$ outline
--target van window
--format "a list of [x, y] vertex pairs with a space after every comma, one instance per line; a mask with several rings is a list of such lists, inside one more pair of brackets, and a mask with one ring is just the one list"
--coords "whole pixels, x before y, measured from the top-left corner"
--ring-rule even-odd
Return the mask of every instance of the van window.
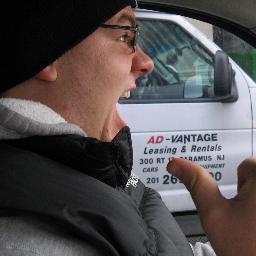
[[144, 76], [137, 80], [137, 88], [131, 92], [131, 97], [119, 103], [140, 103], [163, 102], [170, 102], [178, 100], [180, 101], [192, 99], [214, 98], [213, 81], [213, 54], [208, 51], [201, 43], [177, 24], [173, 22], [164, 20], [138, 19], [141, 30], [139, 39], [139, 43], [143, 50], [154, 60], [155, 68], [151, 74]]
[[256, 80], [256, 67], [255, 69], [256, 61], [256, 49], [252, 46], [237, 36], [221, 28], [214, 26], [213, 27], [213, 41], [235, 61], [255, 82]]

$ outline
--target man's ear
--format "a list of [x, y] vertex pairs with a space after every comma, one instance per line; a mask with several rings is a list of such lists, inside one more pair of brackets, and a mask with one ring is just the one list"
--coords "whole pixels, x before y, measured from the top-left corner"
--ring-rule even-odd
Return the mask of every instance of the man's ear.
[[48, 82], [52, 82], [56, 81], [57, 77], [57, 73], [56, 62], [58, 61], [56, 61], [46, 67], [38, 73], [35, 77], [37, 79]]

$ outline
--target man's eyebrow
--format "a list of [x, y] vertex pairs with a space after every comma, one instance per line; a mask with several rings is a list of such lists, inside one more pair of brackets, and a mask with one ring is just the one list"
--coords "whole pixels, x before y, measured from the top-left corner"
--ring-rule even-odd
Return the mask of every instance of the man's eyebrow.
[[130, 22], [131, 26], [135, 27], [137, 23], [136, 22], [136, 18], [133, 16], [127, 13], [123, 13], [117, 20], [117, 22], [121, 22], [126, 21]]

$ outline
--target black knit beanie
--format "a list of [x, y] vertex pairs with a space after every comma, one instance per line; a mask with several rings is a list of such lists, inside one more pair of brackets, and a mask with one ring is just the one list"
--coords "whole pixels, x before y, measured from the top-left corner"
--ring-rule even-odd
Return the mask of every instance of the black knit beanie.
[[136, 0], [37, 0], [32, 1], [7, 1], [6, 6], [1, 12], [0, 27], [0, 39], [2, 47], [2, 57], [1, 61], [2, 65], [0, 73], [0, 93], [32, 77], [67, 51], [80, 42], [99, 27], [99, 25], [110, 18], [126, 6], [136, 7]]

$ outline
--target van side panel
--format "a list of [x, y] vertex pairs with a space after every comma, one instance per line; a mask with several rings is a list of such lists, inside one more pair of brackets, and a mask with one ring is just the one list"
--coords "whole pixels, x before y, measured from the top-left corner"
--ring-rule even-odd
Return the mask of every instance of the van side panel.
[[[156, 97], [153, 102], [140, 103], [118, 104], [118, 109], [131, 129], [134, 153], [134, 171], [147, 186], [158, 190], [170, 211], [176, 212], [193, 210], [195, 207], [189, 194], [182, 183], [177, 179], [167, 173], [166, 166], [169, 160], [178, 157], [182, 157], [193, 161], [203, 166], [217, 182], [223, 194], [227, 197], [231, 197], [236, 194], [237, 168], [241, 161], [252, 155], [252, 105], [247, 80], [243, 71], [231, 60], [232, 67], [236, 73], [235, 77], [238, 94], [238, 101], [226, 103], [219, 101], [200, 102], [200, 98], [191, 102], [169, 102], [161, 103]], [[164, 23], [175, 20], [176, 24], [187, 33], [191, 33], [192, 29], [183, 18], [178, 20], [177, 16], [156, 14], [147, 12], [144, 17], [160, 20]], [[194, 33], [189, 36], [195, 38], [202, 49], [207, 49], [213, 56], [218, 48], [215, 44], [199, 33], [193, 28]], [[160, 90], [166, 91], [167, 85], [159, 86], [158, 80], [139, 88], [146, 90], [155, 87], [157, 91], [155, 95], [159, 95]], [[253, 91], [254, 107], [254, 113], [256, 113], [256, 91]], [[143, 17], [142, 11], [139, 17]]]

